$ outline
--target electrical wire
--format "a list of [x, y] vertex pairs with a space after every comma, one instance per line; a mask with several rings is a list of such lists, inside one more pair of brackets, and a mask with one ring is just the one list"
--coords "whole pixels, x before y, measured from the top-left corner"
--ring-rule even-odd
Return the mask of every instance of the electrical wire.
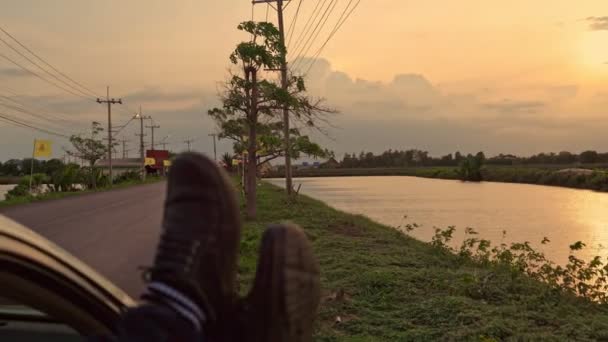
[[340, 18], [326, 40], [313, 56], [311, 63], [304, 74], [306, 75], [312, 68], [316, 62], [319, 56], [325, 47], [342, 26], [348, 19], [361, 2], [361, 0], [358, 0], [356, 4], [352, 8], [344, 18], [344, 16], [347, 11], [354, 0], [350, 0], [349, 4], [346, 7]]
[[[312, 24], [316, 18], [316, 14], [318, 9], [320, 14], [320, 10], [322, 2], [319, 0], [316, 5], [307, 21], [295, 42], [293, 49], [293, 51], [296, 51], [299, 47], [304, 38], [312, 26]], [[327, 0], [324, 0], [323, 3], [324, 4]]]
[[34, 112], [28, 110], [21, 107], [9, 104], [0, 100], [0, 106], [17, 111], [24, 114], [27, 114], [36, 118], [44, 120], [48, 122], [52, 125], [56, 125], [56, 123], [48, 118], [44, 116]]
[[288, 42], [286, 46], [289, 46], [293, 37], [294, 31], [295, 33], [295, 28], [298, 17], [303, 0], [299, 0], [299, 3], [295, 15], [294, 13], [294, 17], [292, 19], [291, 24], [288, 30], [288, 35], [289, 37]]
[[121, 127], [114, 133], [116, 137], [119, 133], [131, 123], [134, 119], [134, 117], [132, 117], [128, 122], [121, 126], [117, 126], [117, 127]]
[[62, 76], [88, 92], [94, 96], [99, 96], [89, 88], [78, 82], [64, 73], [59, 70], [45, 60], [22, 43], [3, 28], [0, 26], [0, 30], [18, 44], [24, 49], [34, 56], [43, 63]]
[[16, 62], [7, 56], [3, 54], [0, 53], [0, 57], [1, 57], [7, 60], [13, 64], [17, 66], [23, 70], [44, 81], [56, 87], [65, 91], [66, 92], [76, 96], [90, 100], [90, 98], [81, 95], [63, 87], [34, 72], [23, 66], [17, 62]]
[[[63, 117], [59, 115], [54, 115], [47, 112], [42, 112], [42, 114], [46, 115], [46, 117], [67, 123], [69, 123], [69, 120], [65, 117]], [[20, 101], [17, 100], [12, 97], [3, 95], [0, 94], [0, 98], [2, 98], [12, 102], [23, 107], [27, 109], [29, 106]], [[14, 96], [20, 96], [18, 95], [17, 95], [13, 93]]]
[[269, 13], [270, 5], [271, 4], [267, 3], [266, 14], [265, 18], [265, 22], [268, 22]]
[[59, 78], [54, 74], [50, 73], [50, 72], [28, 57], [14, 47], [9, 43], [0, 37], [0, 41], [2, 42], [15, 52], [35, 66], [42, 71], [56, 80], [62, 83], [73, 90], [74, 90], [85, 96], [85, 98], [91, 97], [90, 96], [90, 95], [83, 91], [77, 88], [63, 80]]
[[12, 118], [6, 114], [0, 112], [0, 120], [10, 123], [14, 125], [20, 126], [36, 130], [37, 131], [56, 136], [66, 138], [70, 138], [69, 136], [49, 130], [43, 128], [37, 127], [32, 124], [23, 122], [19, 120]]
[[[321, 18], [308, 40], [311, 41], [304, 44], [305, 50], [304, 47], [297, 58], [292, 61], [295, 69], [297, 65], [301, 64], [304, 58], [308, 52], [323, 29], [328, 20], [331, 15], [337, 4], [337, 0], [332, 0], [328, 7], [326, 9], [324, 14]], [[299, 59], [301, 60], [297, 61], [298, 57]]]

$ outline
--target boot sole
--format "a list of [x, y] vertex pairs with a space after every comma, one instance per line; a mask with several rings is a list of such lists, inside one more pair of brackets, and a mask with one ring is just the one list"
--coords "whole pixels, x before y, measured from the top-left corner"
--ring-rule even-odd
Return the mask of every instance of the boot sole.
[[256, 297], [256, 305], [262, 307], [264, 312], [260, 315], [262, 319], [257, 328], [259, 332], [260, 341], [282, 342], [287, 341], [303, 342], [312, 340], [313, 324], [320, 298], [319, 266], [313, 254], [312, 247], [302, 229], [294, 224], [270, 226], [264, 234], [262, 249], [258, 273], [252, 294]]

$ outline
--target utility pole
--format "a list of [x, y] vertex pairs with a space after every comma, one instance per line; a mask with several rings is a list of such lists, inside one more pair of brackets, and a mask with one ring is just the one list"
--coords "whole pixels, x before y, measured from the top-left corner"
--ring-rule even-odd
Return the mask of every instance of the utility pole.
[[193, 139], [188, 139], [183, 142], [186, 144], [187, 144], [188, 153], [189, 152], [191, 151], [191, 143], [195, 140]]
[[129, 141], [124, 138], [120, 140], [119, 140], [122, 145], [122, 157], [123, 159], [127, 158], [127, 154], [126, 143]]
[[150, 128], [151, 130], [151, 150], [153, 151], [155, 150], [154, 135], [154, 131], [156, 128], [160, 128], [160, 126], [159, 125], [155, 125], [153, 119], [150, 117], [147, 118], [151, 121], [151, 125], [150, 126], [146, 126], [146, 128]]
[[[281, 63], [281, 88], [286, 91], [288, 90], [287, 68], [287, 51], [285, 41], [285, 36], [283, 12], [283, 6], [284, 0], [253, 0], [253, 4], [262, 3], [268, 3], [276, 1], [277, 5], [278, 24], [280, 33], [280, 42], [282, 50]], [[290, 134], [290, 126], [289, 109], [286, 103], [283, 108], [284, 138], [285, 172], [286, 190], [288, 197], [291, 197], [293, 190], [291, 159]]]
[[145, 157], [144, 136], [145, 136], [144, 131], [144, 119], [148, 119], [150, 117], [146, 117], [142, 114], [142, 110], [140, 105], [139, 109], [139, 113], [135, 114], [135, 118], [140, 120], [140, 134], [135, 134], [140, 137], [140, 154], [142, 169], [142, 179], [146, 180], [145, 179]]
[[164, 137], [159, 144], [161, 144], [163, 146], [163, 150], [167, 150], [166, 147], [169, 143], [166, 140], [171, 136], [169, 135], [168, 135]]
[[213, 146], [214, 156], [214, 160], [218, 161], [217, 160], [217, 157], [216, 142], [217, 133], [213, 133], [208, 135], [213, 138]]
[[109, 184], [111, 188], [113, 183], [112, 159], [112, 152], [113, 146], [112, 135], [111, 112], [111, 104], [122, 104], [122, 100], [118, 99], [110, 98], [109, 93], [109, 86], [107, 86], [107, 96], [105, 100], [101, 100], [99, 97], [96, 101], [101, 104], [102, 103], [107, 103], [108, 109], [108, 153], [109, 175]]

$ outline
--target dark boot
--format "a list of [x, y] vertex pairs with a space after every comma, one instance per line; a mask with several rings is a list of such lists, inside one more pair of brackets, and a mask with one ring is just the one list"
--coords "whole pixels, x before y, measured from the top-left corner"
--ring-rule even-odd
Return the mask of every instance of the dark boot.
[[268, 228], [263, 235], [260, 251], [260, 257], [253, 287], [247, 298], [243, 300], [239, 324], [244, 327], [242, 339], [247, 341], [280, 342], [288, 341], [293, 342], [312, 341], [313, 323], [320, 298], [320, 290], [319, 267], [313, 253], [311, 245], [302, 229], [294, 225], [276, 225]]
[[177, 157], [169, 173], [163, 223], [163, 232], [157, 250], [153, 267], [147, 272], [148, 292], [143, 298], [153, 302], [167, 304], [184, 315], [199, 320], [205, 335], [216, 336], [226, 328], [222, 326], [233, 321], [236, 298], [235, 285], [237, 266], [237, 256], [241, 229], [240, 214], [235, 196], [235, 190], [231, 181], [215, 162], [199, 154], [186, 153]]

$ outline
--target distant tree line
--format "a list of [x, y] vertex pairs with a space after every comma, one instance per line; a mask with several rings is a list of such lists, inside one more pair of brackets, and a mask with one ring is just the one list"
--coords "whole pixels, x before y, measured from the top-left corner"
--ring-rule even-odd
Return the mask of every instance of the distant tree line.
[[[25, 158], [23, 159], [10, 159], [4, 162], [0, 162], [0, 176], [6, 176], [15, 177], [28, 175], [30, 172], [32, 160], [31, 158]], [[64, 161], [57, 159], [41, 160], [35, 159], [33, 160], [34, 166], [34, 172], [49, 175], [49, 176], [62, 169], [65, 167]]]
[[390, 149], [380, 154], [375, 154], [371, 152], [350, 153], [346, 153], [343, 158], [339, 163], [341, 168], [367, 168], [390, 167], [438, 166], [462, 166], [462, 163], [475, 157], [486, 165], [528, 165], [551, 164], [559, 165], [578, 164], [608, 163], [608, 153], [600, 153], [591, 150], [583, 152], [579, 154], [564, 151], [557, 153], [541, 153], [526, 157], [517, 156], [510, 154], [501, 154], [488, 158], [481, 151], [474, 155], [470, 154], [465, 155], [459, 152], [452, 153], [438, 157], [429, 156], [429, 152], [415, 149], [403, 150], [394, 150]]

